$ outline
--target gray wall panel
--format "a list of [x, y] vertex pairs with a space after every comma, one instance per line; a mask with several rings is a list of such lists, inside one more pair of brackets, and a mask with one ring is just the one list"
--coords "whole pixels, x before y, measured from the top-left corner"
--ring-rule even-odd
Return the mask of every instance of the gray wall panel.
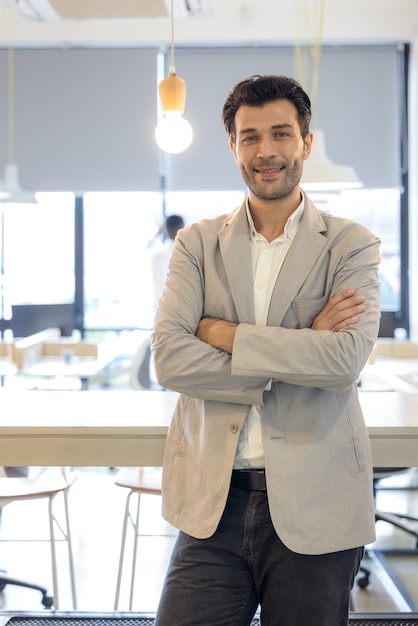
[[[95, 50], [15, 50], [15, 159], [19, 166], [21, 184], [25, 189], [42, 190], [159, 190], [159, 152], [154, 141], [157, 107], [156, 50]], [[7, 160], [7, 129], [5, 123], [6, 94], [1, 90], [0, 164]], [[6, 85], [7, 51], [0, 51], [1, 82]]]
[[[399, 98], [397, 82], [397, 46], [375, 47], [335, 47], [322, 49], [319, 73], [319, 94], [313, 119], [325, 132], [328, 155], [335, 163], [354, 166], [366, 187], [390, 187], [399, 185]], [[168, 172], [168, 188], [173, 190], [192, 189], [236, 189], [242, 186], [220, 119], [223, 102], [230, 88], [242, 79], [253, 74], [279, 73], [295, 76], [294, 49], [279, 48], [214, 49], [200, 50], [182, 49], [176, 51], [176, 71], [187, 82], [188, 88], [185, 116], [193, 126], [195, 135], [193, 143], [188, 151], [171, 160]]]
[[[67, 50], [15, 50], [15, 159], [19, 166], [20, 180], [24, 189], [43, 190], [160, 190], [159, 152], [154, 140], [157, 112], [157, 49], [71, 49]], [[396, 46], [323, 47], [319, 72], [319, 95], [314, 120], [325, 132], [328, 155], [334, 162], [353, 166], [367, 187], [399, 186], [399, 90]], [[166, 186], [169, 190], [241, 189], [243, 185], [227, 142], [227, 138], [220, 120], [222, 105], [229, 89], [238, 81], [254, 73], [279, 73], [294, 75], [294, 48], [245, 48], [175, 49], [175, 70], [187, 83], [186, 117], [194, 128], [194, 141], [186, 152], [166, 158]], [[0, 178], [7, 158], [7, 88], [0, 89]], [[7, 86], [7, 50], [0, 50], [0, 84]]]

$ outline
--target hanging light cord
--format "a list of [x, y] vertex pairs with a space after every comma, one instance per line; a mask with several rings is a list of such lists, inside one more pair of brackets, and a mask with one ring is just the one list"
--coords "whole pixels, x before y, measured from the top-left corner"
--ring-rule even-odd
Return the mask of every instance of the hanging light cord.
[[15, 74], [14, 69], [14, 61], [15, 63], [13, 42], [14, 40], [14, 19], [11, 13], [10, 14], [7, 21], [8, 39], [9, 40], [7, 61], [8, 71], [8, 112], [7, 110], [8, 118], [8, 163], [14, 163], [14, 133], [15, 119], [14, 121], [15, 111], [14, 94], [15, 90], [14, 79]]
[[8, 163], [14, 163], [14, 50], [12, 46], [9, 46], [8, 51]]
[[170, 67], [170, 74], [175, 74], [174, 55], [174, 0], [171, 0], [171, 8], [170, 12], [171, 26], [171, 46]]
[[[305, 0], [298, 0], [295, 4], [295, 26], [297, 42], [295, 46], [295, 67], [296, 77], [303, 86], [310, 91], [313, 115], [317, 118], [319, 81], [319, 65], [321, 56], [323, 35], [325, 4], [325, 0], [311, 0], [311, 6], [314, 5], [313, 9], [311, 8], [311, 24], [309, 20], [309, 9], [306, 9], [306, 4]], [[314, 44], [309, 47], [305, 41], [301, 43], [302, 39], [309, 40], [309, 35], [315, 27], [315, 37]], [[312, 74], [311, 83], [309, 86], [309, 53], [312, 57]], [[299, 27], [302, 24], [305, 32], [301, 33]]]
[[319, 16], [317, 16], [318, 28], [317, 38], [312, 50], [313, 62], [313, 72], [312, 79], [311, 98], [313, 103], [314, 113], [317, 117], [318, 103], [319, 79], [319, 65], [321, 56], [322, 48], [324, 17], [324, 8], [325, 0], [320, 0], [319, 5]]

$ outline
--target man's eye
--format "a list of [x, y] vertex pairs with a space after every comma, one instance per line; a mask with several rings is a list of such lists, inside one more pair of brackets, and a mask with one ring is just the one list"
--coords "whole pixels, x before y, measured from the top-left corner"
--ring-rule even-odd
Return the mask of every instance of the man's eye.
[[248, 136], [243, 139], [243, 143], [248, 143], [252, 142], [256, 140], [256, 137], [254, 136]]

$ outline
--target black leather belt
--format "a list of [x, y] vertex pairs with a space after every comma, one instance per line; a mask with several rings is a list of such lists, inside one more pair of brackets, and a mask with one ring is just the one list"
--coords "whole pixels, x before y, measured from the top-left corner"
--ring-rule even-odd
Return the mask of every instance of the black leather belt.
[[248, 491], [266, 491], [266, 484], [265, 469], [251, 469], [249, 470], [233, 470], [232, 475], [231, 485], [240, 489]]

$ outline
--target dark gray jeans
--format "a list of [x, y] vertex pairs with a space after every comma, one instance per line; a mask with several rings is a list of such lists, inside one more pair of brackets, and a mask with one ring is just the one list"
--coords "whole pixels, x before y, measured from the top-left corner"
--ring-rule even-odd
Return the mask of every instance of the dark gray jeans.
[[261, 619], [263, 626], [343, 626], [348, 625], [349, 597], [364, 551], [363, 547], [327, 554], [314, 556], [297, 554], [287, 549], [278, 537], [271, 523], [266, 492], [260, 491], [244, 491], [232, 486], [224, 514], [216, 533], [208, 539], [199, 540], [180, 532], [174, 547], [157, 614], [155, 626], [249, 626], [258, 606], [261, 605]]

